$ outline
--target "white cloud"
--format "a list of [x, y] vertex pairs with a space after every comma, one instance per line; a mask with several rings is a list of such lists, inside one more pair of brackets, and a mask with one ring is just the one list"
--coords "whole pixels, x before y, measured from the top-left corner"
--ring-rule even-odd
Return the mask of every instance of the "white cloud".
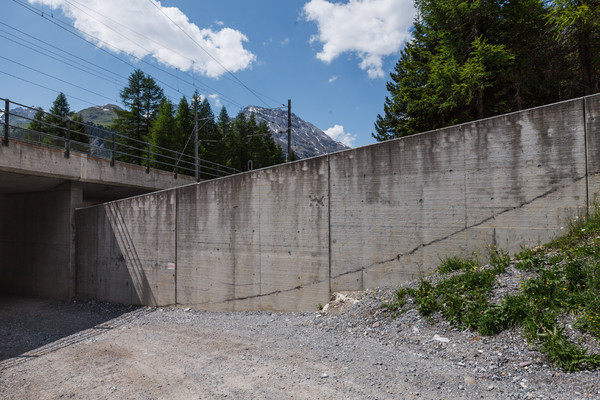
[[383, 57], [399, 52], [403, 44], [410, 39], [411, 35], [409, 31], [412, 25], [415, 12], [412, 0], [351, 0], [347, 3], [332, 3], [326, 0], [312, 0], [304, 5], [305, 18], [309, 21], [317, 22], [319, 33], [311, 38], [311, 42], [319, 41], [323, 43], [323, 49], [317, 54], [317, 58], [327, 63], [332, 61], [341, 54], [348, 52], [355, 53], [361, 60], [359, 64], [360, 68], [367, 71], [369, 78], [384, 78], [383, 66]]
[[208, 97], [209, 99], [213, 101], [213, 103], [216, 108], [220, 108], [222, 107], [222, 103], [218, 94], [210, 94]]
[[[89, 0], [85, 2], [71, 2], [67, 0], [28, 0], [32, 4], [36, 3], [45, 5], [56, 9], [60, 8], [65, 15], [73, 20], [76, 28], [100, 40], [97, 44], [110, 50], [115, 51], [111, 46], [136, 57], [152, 57], [162, 64], [186, 71], [193, 71], [212, 78], [218, 78], [226, 72], [219, 63], [232, 72], [247, 69], [256, 59], [255, 55], [243, 48], [248, 38], [239, 31], [225, 27], [219, 30], [202, 29], [190, 21], [186, 15], [176, 7], [163, 7], [160, 2], [155, 2], [157, 8], [146, 0]], [[165, 15], [175, 22], [191, 37], [193, 41], [168, 19]], [[200, 45], [205, 50], [201, 50], [194, 41]]]
[[323, 131], [334, 140], [342, 143], [352, 148], [354, 142], [357, 138], [355, 134], [347, 133], [349, 132], [344, 132], [344, 126], [336, 124], [335, 126]]
[[338, 78], [338, 76], [333, 76], [327, 80], [329, 81], [327, 82], [331, 83], [335, 82]]

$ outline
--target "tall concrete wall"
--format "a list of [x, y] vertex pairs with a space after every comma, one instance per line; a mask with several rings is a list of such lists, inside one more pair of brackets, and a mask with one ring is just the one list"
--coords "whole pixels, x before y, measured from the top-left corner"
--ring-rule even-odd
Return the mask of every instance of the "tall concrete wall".
[[177, 229], [177, 303], [209, 310], [313, 310], [317, 303], [325, 303], [329, 300], [328, 187], [327, 158], [317, 158], [288, 165], [283, 175], [277, 167], [198, 185], [187, 186], [176, 191], [178, 196]]
[[78, 243], [78, 294], [83, 298], [161, 305], [175, 303], [206, 310], [313, 310], [318, 303], [327, 302], [330, 292], [397, 284], [435, 268], [443, 256], [468, 255], [494, 245], [512, 252], [543, 242], [561, 231], [571, 217], [584, 212], [599, 192], [600, 152], [600, 96], [594, 96], [435, 131], [321, 157], [77, 211]]
[[201, 309], [225, 311], [259, 309], [282, 310], [306, 310], [329, 300], [328, 174], [326, 159], [320, 158], [295, 163], [286, 169], [287, 174], [280, 174], [278, 169], [268, 169], [222, 179], [83, 209], [77, 211], [78, 241], [78, 294], [79, 298], [164, 306], [177, 303]]
[[77, 295], [81, 298], [156, 306], [163, 306], [175, 304], [175, 275], [174, 264], [176, 260], [176, 193], [172, 191], [165, 191], [79, 210], [76, 215], [77, 233], [77, 263], [79, 267], [77, 277]]
[[[586, 185], [586, 142], [583, 99], [466, 124], [350, 151], [331, 155], [331, 186], [332, 290], [357, 290], [415, 278], [435, 267], [443, 257], [459, 254], [468, 255], [494, 245], [513, 253], [522, 247], [545, 242], [556, 233], [569, 217], [585, 210], [587, 204]], [[599, 158], [600, 153], [594, 153], [591, 158]]]

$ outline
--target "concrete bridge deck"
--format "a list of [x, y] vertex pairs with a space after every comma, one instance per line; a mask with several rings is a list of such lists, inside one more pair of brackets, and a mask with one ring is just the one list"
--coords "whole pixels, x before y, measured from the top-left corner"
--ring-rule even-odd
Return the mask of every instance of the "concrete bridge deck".
[[195, 178], [179, 174], [176, 180], [172, 173], [152, 168], [146, 174], [146, 167], [116, 161], [113, 167], [109, 160], [71, 151], [69, 159], [64, 157], [64, 150], [47, 147], [11, 139], [8, 146], [0, 146], [0, 194], [8, 194], [45, 192], [68, 182], [77, 182], [82, 189], [84, 205], [115, 200], [196, 182]]

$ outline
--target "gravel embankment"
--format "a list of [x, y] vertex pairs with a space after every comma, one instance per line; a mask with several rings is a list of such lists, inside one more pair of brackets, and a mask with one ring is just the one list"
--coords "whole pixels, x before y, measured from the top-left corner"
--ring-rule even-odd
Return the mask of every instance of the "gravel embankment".
[[[565, 374], [549, 366], [541, 354], [529, 348], [518, 331], [509, 331], [493, 337], [480, 337], [476, 333], [459, 331], [440, 321], [434, 324], [410, 310], [394, 320], [385, 316], [380, 303], [394, 296], [394, 288], [380, 288], [368, 291], [338, 295], [323, 313], [209, 313], [180, 308], [167, 309], [137, 308], [99, 303], [63, 303], [14, 298], [0, 302], [0, 395], [1, 399], [118, 398], [141, 399], [197, 398], [204, 399], [477, 399], [600, 399], [598, 371]], [[511, 290], [510, 280], [519, 281], [508, 274], [497, 290]]]

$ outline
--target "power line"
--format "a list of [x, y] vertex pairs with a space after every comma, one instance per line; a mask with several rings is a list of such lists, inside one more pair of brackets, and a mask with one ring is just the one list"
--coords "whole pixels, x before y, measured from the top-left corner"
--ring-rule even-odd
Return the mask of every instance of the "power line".
[[[93, 39], [99, 43], [115, 52], [129, 53], [112, 45], [59, 19], [52, 14], [44, 13], [44, 11], [30, 5], [21, 0], [13, 0], [15, 3], [40, 16], [53, 24], [102, 51], [121, 62], [135, 69], [136, 66], [71, 30], [72, 29], [76, 30], [82, 34]], [[268, 104], [260, 97], [258, 92], [250, 88], [229, 70], [224, 65], [197, 42], [179, 25], [160, 9], [157, 4], [151, 1], [156, 8], [203, 51], [216, 62], [236, 81], [255, 96], [260, 101], [268, 106]], [[187, 81], [169, 71], [159, 67], [137, 56], [130, 54], [133, 58], [173, 77], [179, 82], [179, 80], [197, 89], [194, 77], [184, 71], [180, 71], [191, 78], [192, 82]], [[146, 51], [146, 52], [151, 53], [139, 44], [106, 24], [77, 7], [71, 1], [65, 0], [72, 6], [76, 8], [95, 20]], [[201, 82], [197, 82], [214, 93], [218, 94], [223, 101], [231, 104], [242, 109], [242, 105], [228, 96], [209, 86]], [[160, 79], [154, 78], [160, 83], [177, 93], [181, 93], [179, 87], [176, 88]], [[125, 27], [125, 28], [139, 36], [165, 47], [164, 45], [140, 33]], [[116, 21], [96, 11], [86, 7], [95, 13], [123, 27], [123, 25]], [[80, 5], [82, 5], [76, 0], [72, 0]], [[99, 68], [104, 68], [91, 63]], [[194, 61], [186, 57], [189, 61]], [[262, 96], [268, 97], [262, 93]], [[271, 98], [269, 100], [277, 101]]]
[[24, 78], [19, 77], [15, 75], [0, 70], [0, 73], [11, 77], [31, 84], [42, 88], [56, 93], [63, 93], [67, 96], [69, 97], [94, 106], [96, 106], [96, 104], [69, 94], [58, 90], [54, 89], [48, 87]]
[[[77, 0], [64, 0], [69, 4], [78, 9], [112, 31], [139, 47], [151, 55], [152, 52], [135, 41], [119, 32], [110, 26], [89, 14], [73, 4], [73, 2], [108, 20], [133, 33], [164, 48], [169, 48], [164, 44], [148, 36], [136, 31], [106, 15], [99, 12], [81, 3]], [[242, 108], [242, 105], [215, 89], [204, 83], [200, 83], [209, 90], [219, 95], [230, 103]], [[179, 56], [188, 60], [193, 63], [196, 61], [172, 49], [168, 49]], [[193, 76], [185, 71], [180, 70], [175, 66], [171, 64], [171, 68], [175, 68], [185, 74], [193, 80]], [[163, 71], [176, 78], [179, 83], [180, 77], [164, 70]], [[188, 82], [182, 79], [183, 82], [195, 88], [195, 83]], [[178, 87], [176, 90], [179, 91]]]
[[[123, 85], [127, 85], [122, 81], [120, 82], [111, 78], [110, 78], [105, 75], [101, 75], [84, 68], [83, 69], [83, 64], [74, 62], [67, 61], [57, 53], [44, 49], [40, 46], [36, 45], [25, 40], [14, 36], [1, 29], [0, 30], [0, 37], [4, 38], [13, 43], [19, 45], [44, 56], [79, 70], [85, 73], [99, 78], [109, 82], [118, 84]], [[21, 43], [2, 34], [2, 33], [6, 33], [14, 37], [19, 40], [29, 43], [33, 46], [40, 48], [36, 49], [25, 44]], [[43, 53], [45, 52], [56, 55], [56, 57]], [[73, 64], [80, 64], [76, 65]]]
[[154, 0], [149, 0], [150, 3], [155, 7], [170, 21], [201, 49], [203, 51], [212, 59], [219, 65], [231, 76], [240, 84], [256, 97], [260, 101], [268, 107], [270, 106], [254, 91], [245, 84], [234, 74], [228, 69], [215, 57], [211, 54], [193, 38], [178, 24], [169, 17], [157, 4]]
[[[82, 36], [67, 28], [67, 26], [76, 30], [82, 34], [87, 36], [101, 43], [117, 52], [127, 53], [127, 52], [112, 45], [75, 27], [73, 27], [65, 22], [53, 16], [49, 19], [46, 15], [45, 17], [43, 10], [38, 9], [20, 0], [14, 0], [12, 1], [22, 6], [33, 13], [38, 14], [43, 18], [76, 37], [90, 44], [103, 52], [134, 69], [138, 69], [136, 66], [112, 53]], [[130, 54], [130, 56], [141, 62], [176, 78], [178, 77], [169, 71], [156, 66], [141, 58]], [[219, 93], [223, 100], [236, 106], [242, 108], [243, 106], [227, 96]], [[181, 93], [178, 89], [163, 81], [155, 77], [154, 78], [156, 81], [176, 92]], [[170, 96], [166, 96], [173, 100]]]
[[111, 101], [113, 101], [113, 99], [101, 94], [72, 83], [39, 70], [19, 62], [15, 61], [1, 55], [0, 58], [8, 61], [41, 74], [46, 76], [77, 88], [88, 92], [97, 96], [102, 97]]
[[[119, 77], [123, 78], [122, 76], [109, 69], [93, 63], [88, 60], [54, 45], [31, 35], [14, 27], [0, 21], [0, 25], [3, 25], [18, 32], [23, 35], [40, 42], [47, 46], [67, 54], [71, 57], [78, 59], [84, 62], [97, 68]], [[21, 40], [25, 39], [20, 38]]]

